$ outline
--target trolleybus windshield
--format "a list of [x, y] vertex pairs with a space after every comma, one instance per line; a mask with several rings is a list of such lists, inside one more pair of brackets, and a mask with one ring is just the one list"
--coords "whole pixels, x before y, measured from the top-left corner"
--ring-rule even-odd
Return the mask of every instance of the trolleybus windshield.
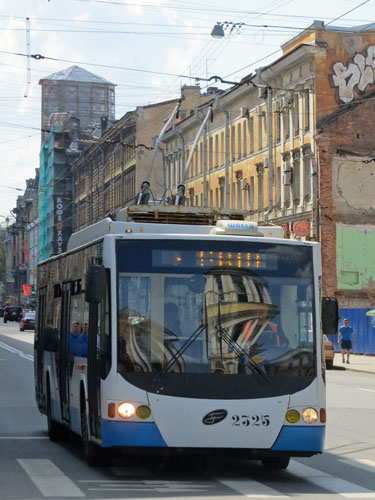
[[162, 240], [117, 240], [118, 338], [118, 370], [126, 380], [148, 391], [187, 397], [218, 398], [226, 399], [271, 396], [294, 392], [307, 386], [316, 376], [314, 295], [312, 250], [311, 246], [227, 241]]

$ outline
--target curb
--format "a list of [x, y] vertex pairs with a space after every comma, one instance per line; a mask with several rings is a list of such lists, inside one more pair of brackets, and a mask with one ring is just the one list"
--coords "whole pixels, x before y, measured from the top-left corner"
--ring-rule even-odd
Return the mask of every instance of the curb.
[[355, 372], [369, 374], [375, 375], [375, 372], [373, 371], [366, 370], [358, 368], [349, 368], [343, 367], [343, 371], [344, 370]]

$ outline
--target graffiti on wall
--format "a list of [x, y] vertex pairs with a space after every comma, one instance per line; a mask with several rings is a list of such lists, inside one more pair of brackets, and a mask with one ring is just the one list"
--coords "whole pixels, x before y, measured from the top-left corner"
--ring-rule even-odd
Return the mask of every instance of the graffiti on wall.
[[354, 91], [364, 92], [367, 86], [374, 85], [375, 81], [374, 71], [375, 69], [375, 46], [373, 45], [368, 47], [366, 55], [359, 53], [355, 54], [352, 61], [347, 66], [341, 62], [334, 63], [332, 68], [333, 72], [332, 79], [335, 87], [337, 87], [337, 96], [339, 102], [348, 103], [354, 100], [355, 95]]

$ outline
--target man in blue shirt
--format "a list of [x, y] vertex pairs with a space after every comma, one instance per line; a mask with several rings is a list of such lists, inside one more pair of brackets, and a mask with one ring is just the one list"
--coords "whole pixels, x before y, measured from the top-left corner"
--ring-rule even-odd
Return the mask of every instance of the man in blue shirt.
[[69, 354], [76, 356], [87, 357], [88, 348], [88, 344], [87, 329], [84, 329], [81, 333], [81, 326], [79, 322], [74, 322], [72, 325], [72, 330], [69, 336]]
[[344, 325], [339, 328], [338, 337], [338, 342], [341, 346], [342, 362], [345, 363], [345, 350], [347, 355], [347, 359], [346, 363], [349, 364], [349, 358], [351, 349], [354, 344], [354, 335], [352, 327], [349, 326], [349, 320], [344, 318]]

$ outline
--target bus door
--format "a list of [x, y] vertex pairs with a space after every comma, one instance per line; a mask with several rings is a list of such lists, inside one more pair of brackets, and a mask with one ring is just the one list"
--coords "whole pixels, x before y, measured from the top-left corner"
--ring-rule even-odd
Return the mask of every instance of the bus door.
[[35, 365], [35, 381], [36, 397], [39, 407], [42, 405], [41, 399], [43, 395], [43, 376], [44, 354], [44, 323], [46, 312], [46, 289], [45, 287], [39, 290], [38, 305], [38, 310], [36, 330], [35, 337], [35, 346], [34, 344], [36, 360]]
[[63, 421], [69, 422], [70, 418], [69, 407], [69, 391], [70, 369], [70, 362], [68, 349], [69, 345], [68, 340], [69, 340], [70, 320], [70, 304], [71, 282], [63, 283], [62, 290], [62, 302], [61, 311], [60, 334], [59, 357], [59, 367], [58, 371], [59, 377], [59, 386], [60, 394], [61, 412]]
[[88, 351], [88, 393], [89, 407], [90, 427], [91, 433], [97, 437], [100, 435], [100, 375], [101, 371], [100, 364], [100, 339], [100, 332], [98, 326], [100, 321], [99, 316], [99, 308], [101, 304], [95, 303], [91, 303], [89, 306]]

